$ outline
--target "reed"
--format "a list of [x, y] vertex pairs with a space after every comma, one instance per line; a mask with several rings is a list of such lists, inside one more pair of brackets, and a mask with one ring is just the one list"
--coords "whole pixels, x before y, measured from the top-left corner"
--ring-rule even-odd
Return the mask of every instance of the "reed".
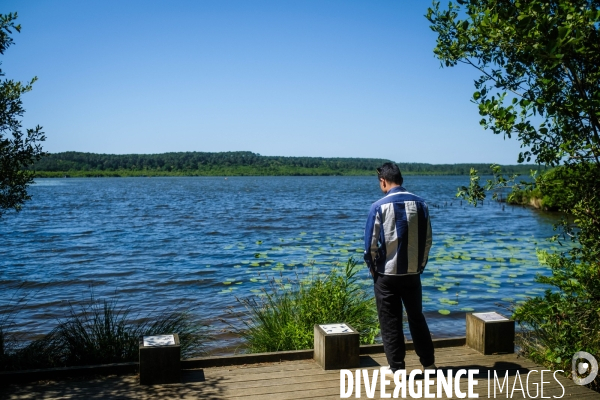
[[337, 323], [346, 322], [360, 332], [360, 341], [364, 344], [373, 343], [379, 331], [379, 327], [374, 299], [359, 286], [357, 274], [360, 268], [354, 259], [350, 258], [341, 272], [335, 269], [325, 276], [315, 276], [302, 280], [298, 277], [288, 283], [291, 287], [272, 279], [269, 287], [263, 290], [262, 296], [255, 296], [238, 300], [247, 309], [239, 318], [241, 325], [233, 330], [245, 340], [247, 351], [251, 353], [292, 350], [309, 349], [313, 347], [313, 334], [314, 324]]
[[[14, 346], [4, 349], [0, 356], [0, 368], [4, 370], [12, 370], [85, 365], [138, 361], [139, 336], [158, 334], [177, 333], [180, 338], [182, 357], [192, 357], [204, 354], [203, 345], [209, 338], [206, 325], [194, 320], [189, 311], [167, 312], [144, 318], [131, 318], [131, 307], [119, 307], [116, 299], [97, 301], [92, 293], [90, 300], [78, 309], [71, 305], [69, 315], [64, 320], [58, 321], [58, 325], [49, 333], [40, 339], [31, 341], [22, 346]], [[0, 327], [0, 342], [6, 337], [6, 328]]]

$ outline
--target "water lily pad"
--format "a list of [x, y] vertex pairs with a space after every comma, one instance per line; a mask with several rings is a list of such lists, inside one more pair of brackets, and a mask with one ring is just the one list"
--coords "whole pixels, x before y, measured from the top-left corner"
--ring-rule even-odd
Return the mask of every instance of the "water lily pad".
[[443, 315], [449, 315], [450, 313], [450, 311], [445, 309], [442, 309], [438, 310], [439, 313]]
[[460, 311], [469, 312], [475, 311], [473, 310], [475, 309], [468, 307], [467, 307], [460, 308]]

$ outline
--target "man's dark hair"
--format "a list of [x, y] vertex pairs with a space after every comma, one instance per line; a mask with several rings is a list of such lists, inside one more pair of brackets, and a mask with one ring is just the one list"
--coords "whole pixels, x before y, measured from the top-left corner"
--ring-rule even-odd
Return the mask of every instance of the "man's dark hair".
[[383, 179], [389, 182], [394, 183], [398, 185], [402, 185], [403, 179], [401, 172], [399, 168], [395, 163], [387, 162], [382, 165], [381, 167], [377, 168], [378, 177]]

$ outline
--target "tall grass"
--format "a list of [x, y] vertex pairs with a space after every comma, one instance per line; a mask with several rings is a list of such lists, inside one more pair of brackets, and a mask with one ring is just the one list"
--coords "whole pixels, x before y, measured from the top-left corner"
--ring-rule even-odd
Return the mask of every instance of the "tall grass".
[[305, 280], [297, 279], [291, 282], [291, 287], [273, 280], [268, 288], [264, 289], [261, 297], [253, 297], [237, 300], [245, 306], [246, 311], [241, 317], [242, 328], [233, 328], [246, 341], [247, 351], [251, 353], [290, 350], [309, 349], [313, 347], [314, 324], [337, 323], [346, 322], [360, 332], [360, 341], [364, 344], [373, 343], [379, 331], [379, 327], [374, 299], [364, 291], [358, 283], [357, 273], [361, 268], [354, 259], [350, 258], [341, 272], [334, 268], [326, 277], [315, 276]]
[[89, 304], [84, 307], [78, 312], [72, 307], [69, 318], [59, 324], [55, 334], [56, 338], [64, 352], [64, 363], [70, 365], [78, 365], [133, 361], [138, 360], [139, 344], [139, 338], [143, 335], [178, 333], [180, 340], [182, 356], [187, 357], [198, 355], [202, 352], [202, 341], [207, 337], [202, 325], [194, 324], [189, 313], [184, 311], [178, 312], [163, 313], [153, 318], [146, 318], [135, 322], [130, 317], [130, 308], [119, 308], [114, 300], [105, 300], [99, 303], [92, 298]]
[[[203, 344], [208, 338], [207, 326], [193, 320], [190, 313], [186, 311], [169, 312], [146, 318], [130, 318], [130, 307], [119, 307], [115, 299], [98, 301], [91, 294], [89, 302], [77, 309], [71, 305], [68, 317], [62, 321], [47, 335], [24, 346], [5, 350], [0, 357], [0, 368], [6, 370], [101, 364], [134, 361], [138, 360], [140, 336], [157, 334], [178, 333], [180, 340], [182, 357], [190, 357], [203, 354]], [[0, 329], [0, 340], [5, 334], [5, 329]]]

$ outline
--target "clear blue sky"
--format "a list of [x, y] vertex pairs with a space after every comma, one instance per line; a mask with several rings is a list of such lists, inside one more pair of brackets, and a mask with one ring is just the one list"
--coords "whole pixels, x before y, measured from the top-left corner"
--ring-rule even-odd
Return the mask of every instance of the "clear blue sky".
[[0, 13], [17, 11], [22, 30], [1, 60], [7, 78], [25, 80], [38, 76], [33, 91], [24, 96], [25, 113], [24, 126], [42, 125], [48, 137], [44, 147], [49, 152], [78, 151], [105, 153], [157, 153], [175, 151], [251, 151], [265, 155], [386, 158], [401, 162], [451, 163], [474, 162], [515, 164], [520, 144], [515, 140], [506, 140], [480, 128], [477, 106], [469, 102], [477, 72], [465, 66], [442, 69], [433, 55], [435, 36], [424, 17], [429, 1], [411, 1], [209, 0], [197, 1], [31, 0], [25, 1], [1, 0]]

